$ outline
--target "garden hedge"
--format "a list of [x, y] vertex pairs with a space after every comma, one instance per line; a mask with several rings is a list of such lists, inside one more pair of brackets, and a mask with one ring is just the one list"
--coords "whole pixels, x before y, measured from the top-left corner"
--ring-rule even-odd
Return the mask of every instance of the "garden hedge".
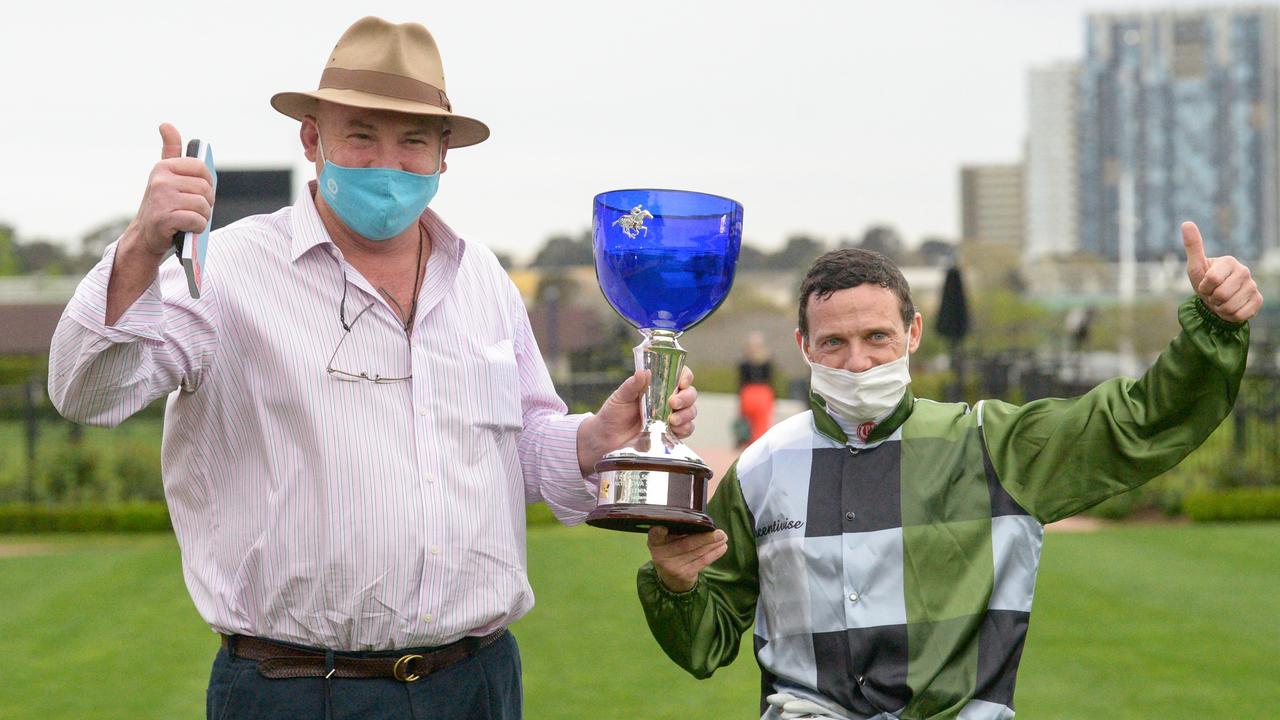
[[80, 506], [49, 506], [18, 504], [0, 505], [0, 534], [63, 532], [147, 532], [172, 530], [166, 506], [161, 502], [148, 502], [105, 506], [88, 505]]
[[1247, 521], [1280, 520], [1280, 487], [1254, 487], [1207, 491], [1192, 491], [1183, 498], [1182, 509], [1187, 516], [1196, 521]]

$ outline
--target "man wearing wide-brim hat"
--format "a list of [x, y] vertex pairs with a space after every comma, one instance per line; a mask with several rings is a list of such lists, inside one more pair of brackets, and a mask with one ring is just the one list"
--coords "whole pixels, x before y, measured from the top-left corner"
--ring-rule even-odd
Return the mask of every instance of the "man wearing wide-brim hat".
[[[544, 500], [564, 523], [580, 522], [595, 505], [594, 462], [640, 430], [639, 402], [647, 378], [639, 372], [620, 386], [597, 414], [569, 416], [551, 385], [518, 293], [487, 247], [461, 238], [428, 206], [445, 171], [447, 150], [483, 142], [490, 132], [482, 122], [453, 112], [436, 44], [426, 28], [369, 17], [348, 28], [329, 57], [316, 91], [277, 93], [272, 107], [301, 122], [300, 139], [318, 177], [290, 208], [242, 220], [212, 234], [198, 299], [191, 298], [179, 262], [164, 259], [174, 233], [203, 229], [214, 199], [210, 174], [201, 161], [180, 156], [180, 135], [162, 124], [163, 155], [152, 171], [137, 217], [80, 286], [66, 310], [51, 347], [50, 392], [60, 412], [78, 422], [112, 425], [168, 394], [163, 456], [164, 483], [190, 594], [203, 617], [222, 637], [207, 692], [209, 717], [399, 717], [514, 718], [522, 712], [517, 643], [505, 628], [534, 604], [525, 566], [524, 504]], [[692, 432], [695, 392], [687, 373], [672, 400], [671, 428], [682, 438]]]

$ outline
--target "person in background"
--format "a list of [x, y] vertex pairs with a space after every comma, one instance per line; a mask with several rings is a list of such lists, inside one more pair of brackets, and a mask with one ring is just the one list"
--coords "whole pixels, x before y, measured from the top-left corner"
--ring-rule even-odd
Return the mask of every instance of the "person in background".
[[743, 358], [738, 367], [739, 381], [739, 405], [741, 418], [745, 419], [748, 432], [738, 433], [739, 447], [745, 446], [762, 437], [772, 424], [775, 396], [772, 384], [773, 378], [773, 366], [770, 354], [763, 335], [760, 331], [753, 331], [748, 334], [743, 350]]

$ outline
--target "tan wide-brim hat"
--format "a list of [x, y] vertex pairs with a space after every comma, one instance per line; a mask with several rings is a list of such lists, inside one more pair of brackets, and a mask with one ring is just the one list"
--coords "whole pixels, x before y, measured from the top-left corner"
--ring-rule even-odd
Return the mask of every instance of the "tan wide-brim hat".
[[490, 131], [484, 123], [472, 118], [454, 114], [446, 92], [443, 70], [438, 48], [432, 36], [424, 26], [414, 23], [394, 24], [370, 15], [357, 21], [338, 40], [321, 76], [318, 89], [312, 92], [281, 92], [271, 98], [271, 105], [281, 113], [298, 120], [316, 113], [317, 101], [321, 100], [352, 107], [378, 109], [421, 115], [441, 116], [447, 118], [451, 132], [449, 147], [454, 148], [477, 144], [488, 138]]

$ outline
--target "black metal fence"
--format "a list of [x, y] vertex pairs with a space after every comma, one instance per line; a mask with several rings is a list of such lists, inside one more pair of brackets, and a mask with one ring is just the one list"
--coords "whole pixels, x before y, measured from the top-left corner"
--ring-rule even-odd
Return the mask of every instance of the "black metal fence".
[[[25, 383], [0, 385], [0, 504], [10, 502], [55, 502], [99, 499], [113, 494], [119, 499], [155, 499], [161, 496], [159, 481], [159, 422], [163, 417], [164, 400], [155, 402], [126, 421], [148, 431], [130, 433], [125, 429], [89, 431], [98, 433], [97, 442], [86, 442], [85, 427], [61, 417], [49, 399], [43, 379], [33, 379]], [[101, 457], [104, 444], [112, 449], [112, 458]], [[105, 444], [102, 435], [113, 433]], [[103, 483], [115, 486], [108, 492]]]
[[596, 412], [613, 391], [627, 378], [626, 369], [613, 372], [606, 371], [590, 372], [577, 372], [555, 382], [556, 391], [572, 412]]
[[[1205, 446], [1185, 461], [1218, 485], [1280, 485], [1280, 372], [1273, 349], [1256, 347], [1233, 412]], [[82, 428], [62, 418], [50, 403], [42, 379], [16, 385], [0, 385], [0, 478], [10, 486], [2, 494], [11, 499], [36, 497], [37, 454], [43, 437], [50, 433], [55, 444], [64, 436], [71, 445], [77, 442]], [[971, 401], [979, 397], [1000, 398], [1017, 403], [1048, 397], [1073, 397], [1088, 391], [1099, 382], [1089, 374], [1098, 370], [1079, 355], [1043, 356], [1025, 352], [966, 358], [969, 381], [963, 395]], [[595, 411], [626, 376], [623, 371], [578, 372], [555, 383], [558, 391], [572, 412]], [[144, 416], [163, 417], [162, 400], [141, 412]]]
[[[1215, 486], [1280, 485], [1280, 373], [1274, 349], [1265, 346], [1253, 349], [1254, 359], [1246, 373], [1233, 411], [1204, 446], [1183, 462], [1207, 478], [1206, 483]], [[1007, 353], [969, 360], [975, 376], [969, 387], [977, 397], [994, 397], [1016, 402], [1026, 402], [1047, 397], [1075, 397], [1089, 391], [1103, 379], [1120, 373], [1110, 372], [1100, 378], [1088, 368], [1088, 363], [1079, 355], [1036, 356], [1030, 353]]]
[[0, 386], [0, 421], [13, 426], [20, 425], [21, 430], [16, 433], [12, 427], [0, 434], [0, 470], [20, 464], [24, 466], [20, 480], [23, 485], [22, 495], [30, 502], [35, 500], [35, 460], [42, 416], [41, 405], [49, 406], [43, 385], [34, 380], [24, 384]]

